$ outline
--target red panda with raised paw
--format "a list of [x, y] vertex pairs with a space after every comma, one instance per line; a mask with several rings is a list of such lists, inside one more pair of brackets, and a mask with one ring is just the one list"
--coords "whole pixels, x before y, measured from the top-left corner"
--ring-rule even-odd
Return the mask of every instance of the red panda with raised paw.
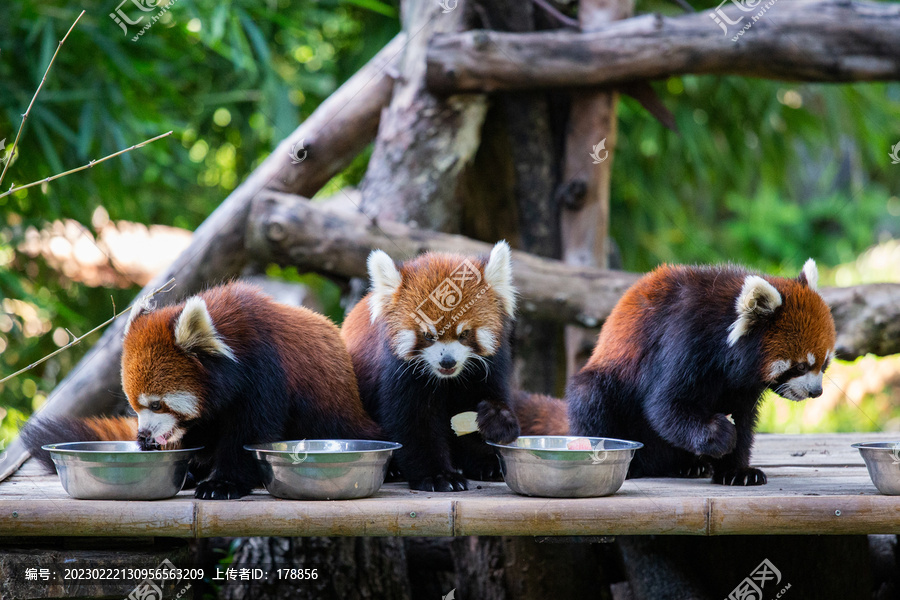
[[572, 435], [613, 437], [643, 442], [631, 465], [630, 477], [674, 476], [697, 477], [712, 474], [714, 482], [727, 485], [765, 485], [765, 473], [748, 465], [761, 395], [767, 388], [792, 401], [821, 396], [823, 373], [834, 356], [835, 328], [829, 308], [816, 290], [818, 275], [814, 260], [808, 260], [797, 279], [758, 275], [736, 267], [661, 266], [635, 283], [620, 300], [603, 327], [589, 363], [571, 380], [566, 391]]
[[[398, 468], [412, 489], [431, 491], [460, 491], [468, 488], [467, 478], [483, 480], [501, 477], [498, 459], [485, 440], [503, 443], [513, 441], [519, 434], [518, 422], [510, 407], [510, 335], [516, 300], [512, 280], [510, 249], [505, 242], [496, 243], [489, 257], [473, 258], [445, 253], [427, 253], [399, 266], [383, 251], [374, 250], [367, 259], [372, 291], [359, 301], [347, 317], [341, 330], [358, 377], [362, 401], [390, 439], [404, 445], [396, 454]], [[451, 416], [477, 410], [478, 433], [456, 436], [451, 428]]]
[[48, 456], [38, 450], [42, 444], [77, 440], [136, 439], [142, 449], [204, 446], [189, 468], [196, 485], [195, 497], [209, 499], [229, 499], [243, 496], [262, 484], [257, 464], [242, 445], [283, 440], [323, 438], [382, 439], [381, 430], [363, 409], [349, 356], [337, 328], [329, 319], [308, 309], [278, 304], [252, 286], [238, 282], [211, 289], [177, 305], [152, 309], [140, 302], [134, 307], [125, 331], [122, 359], [122, 385], [137, 418], [33, 420], [22, 433], [32, 452], [53, 468]]

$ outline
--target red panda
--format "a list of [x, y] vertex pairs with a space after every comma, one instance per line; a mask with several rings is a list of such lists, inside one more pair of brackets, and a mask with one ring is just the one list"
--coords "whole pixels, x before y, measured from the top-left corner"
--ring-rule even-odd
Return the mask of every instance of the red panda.
[[705, 476], [711, 471], [714, 482], [727, 485], [759, 485], [767, 482], [763, 471], [748, 466], [760, 398], [767, 388], [786, 398], [797, 401], [821, 395], [823, 374], [834, 355], [835, 329], [830, 310], [816, 290], [818, 275], [814, 260], [808, 260], [797, 279], [757, 275], [736, 267], [661, 266], [635, 283], [620, 300], [603, 327], [589, 363], [568, 383], [567, 396], [572, 435], [613, 437], [642, 441], [645, 447], [635, 455], [629, 476]]
[[512, 406], [519, 423], [522, 435], [547, 435], [564, 436], [569, 434], [569, 426], [566, 403], [561, 399], [541, 394], [527, 392], [520, 390], [514, 390], [512, 398]]
[[209, 499], [229, 499], [243, 496], [262, 484], [256, 463], [242, 445], [303, 438], [382, 438], [381, 430], [363, 409], [351, 362], [336, 326], [325, 317], [310, 310], [276, 303], [251, 285], [237, 282], [211, 289], [180, 304], [153, 309], [144, 303], [135, 304], [125, 331], [122, 358], [122, 385], [137, 419], [30, 422], [25, 441], [35, 451], [41, 444], [82, 439], [123, 439], [126, 432], [146, 450], [162, 447], [204, 447], [189, 469], [196, 484], [195, 497]]
[[[341, 331], [353, 362], [363, 403], [391, 439], [404, 445], [396, 454], [398, 469], [412, 489], [432, 491], [460, 491], [468, 488], [467, 479], [496, 479], [501, 476], [498, 458], [484, 440], [506, 443], [518, 437], [519, 426], [510, 406], [510, 335], [516, 300], [512, 280], [510, 250], [506, 242], [498, 242], [488, 258], [470, 258], [451, 254], [427, 253], [398, 267], [384, 251], [374, 250], [367, 260], [372, 289], [348, 314]], [[451, 430], [451, 417], [459, 413], [477, 410], [478, 433], [456, 437]]]

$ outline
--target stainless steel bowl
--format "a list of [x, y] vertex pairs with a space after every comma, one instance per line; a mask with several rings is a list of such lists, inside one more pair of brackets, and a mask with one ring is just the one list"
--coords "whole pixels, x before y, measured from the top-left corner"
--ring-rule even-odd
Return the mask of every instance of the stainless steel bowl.
[[43, 449], [49, 451], [54, 462], [63, 488], [70, 496], [80, 499], [125, 500], [152, 500], [172, 497], [182, 489], [187, 474], [189, 460], [200, 448], [169, 450], [141, 451], [136, 442], [114, 441], [76, 442], [45, 445]]
[[900, 442], [868, 442], [852, 444], [852, 447], [858, 449], [866, 465], [870, 477], [879, 492], [886, 495], [900, 495]]
[[[550, 497], [566, 497], [570, 498], [607, 496], [615, 493], [623, 483], [635, 451], [644, 445], [638, 442], [607, 438], [566, 436], [521, 436], [508, 445], [494, 444], [500, 454], [502, 468], [506, 483], [515, 492], [523, 495]], [[567, 444], [576, 440], [589, 440], [591, 450], [567, 449]]]
[[392, 453], [402, 445], [391, 442], [360, 440], [300, 440], [243, 446], [247, 450], [253, 452], [261, 470], [264, 485], [270, 494], [279, 498], [314, 500], [354, 499], [370, 496], [379, 490], [384, 480]]

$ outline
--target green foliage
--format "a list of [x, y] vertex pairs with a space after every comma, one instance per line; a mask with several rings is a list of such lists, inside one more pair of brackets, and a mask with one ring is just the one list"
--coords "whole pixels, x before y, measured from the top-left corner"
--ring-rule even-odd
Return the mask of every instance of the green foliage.
[[[73, 218], [89, 227], [96, 207], [103, 206], [112, 218], [195, 229], [256, 165], [330, 94], [395, 35], [399, 28], [396, 5], [378, 0], [176, 0], [159, 20], [134, 42], [141, 25], [130, 27], [127, 35], [110, 17], [119, 1], [11, 0], [0, 5], [0, 139], [5, 138], [8, 153], [23, 114], [58, 43], [82, 8], [87, 11], [60, 52], [28, 120], [17, 153], [3, 184], [23, 184], [91, 161], [171, 129], [175, 135], [78, 174], [0, 199], [0, 299], [18, 299], [37, 309], [28, 332], [25, 317], [5, 313], [0, 324], [0, 378], [58, 348], [52, 337], [58, 327], [68, 328], [76, 335], [107, 319], [112, 311], [110, 293], [120, 308], [134, 296], [136, 289], [110, 291], [73, 284], [42, 263], [14, 253], [27, 228], [62, 218]], [[0, 404], [31, 412], [96, 339], [91, 339], [0, 387]], [[143, 13], [130, 1], [121, 6], [132, 21]], [[361, 172], [359, 165], [346, 176], [351, 183]], [[144, 6], [155, 6], [157, 0], [144, 0]]]
[[900, 223], [887, 212], [888, 201], [900, 186], [900, 170], [891, 165], [887, 152], [900, 138], [900, 128], [886, 126], [900, 121], [900, 84], [802, 85], [728, 77], [689, 77], [668, 80], [655, 86], [661, 98], [674, 113], [682, 135], [666, 130], [629, 97], [620, 104], [620, 125], [612, 179], [611, 232], [621, 249], [627, 269], [649, 270], [661, 262], [736, 262], [776, 274], [794, 274], [809, 256], [826, 266], [850, 261], [881, 237], [900, 235]]

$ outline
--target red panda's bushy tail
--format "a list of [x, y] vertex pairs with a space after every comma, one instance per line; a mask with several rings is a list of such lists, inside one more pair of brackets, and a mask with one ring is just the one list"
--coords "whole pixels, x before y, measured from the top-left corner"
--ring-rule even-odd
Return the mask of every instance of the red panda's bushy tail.
[[20, 437], [31, 455], [35, 458], [50, 472], [55, 472], [55, 467], [49, 453], [40, 447], [47, 444], [84, 441], [134, 441], [137, 436], [137, 419], [133, 417], [94, 417], [84, 418], [62, 417], [52, 417], [47, 419], [35, 418], [27, 422], [20, 432]]
[[532, 393], [521, 390], [514, 390], [512, 398], [512, 407], [519, 421], [522, 435], [569, 435], [569, 424], [566, 404], [563, 400], [542, 394]]

